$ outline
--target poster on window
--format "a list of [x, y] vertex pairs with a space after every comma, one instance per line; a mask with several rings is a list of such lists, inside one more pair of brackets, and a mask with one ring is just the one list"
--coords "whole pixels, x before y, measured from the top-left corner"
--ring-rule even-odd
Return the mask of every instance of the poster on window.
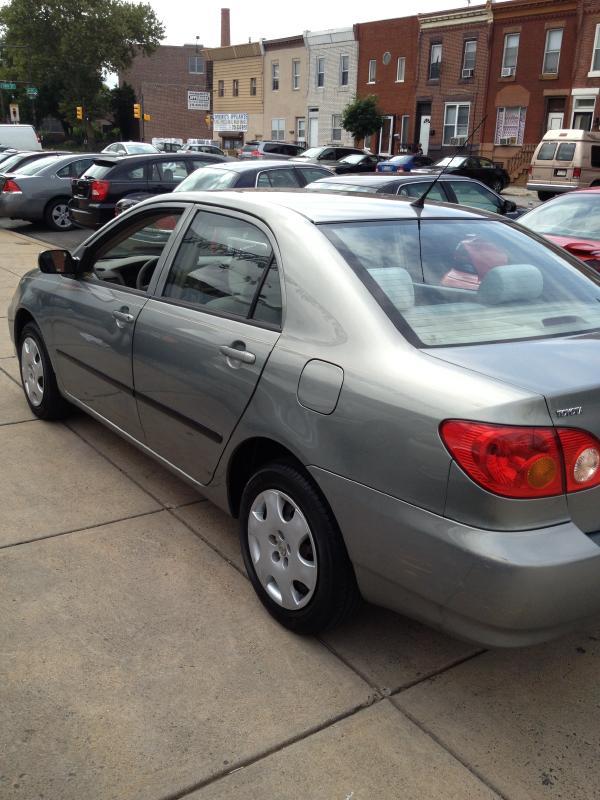
[[193, 111], [205, 111], [210, 110], [210, 92], [202, 91], [187, 91], [187, 109]]
[[248, 113], [213, 113], [213, 132], [248, 132]]
[[522, 145], [523, 141], [525, 124], [526, 108], [520, 107], [499, 107], [497, 113], [497, 119], [495, 145]]

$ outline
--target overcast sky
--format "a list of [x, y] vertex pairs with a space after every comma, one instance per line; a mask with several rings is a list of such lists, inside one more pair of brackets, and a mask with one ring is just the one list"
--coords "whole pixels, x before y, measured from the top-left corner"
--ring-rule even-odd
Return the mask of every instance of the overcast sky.
[[324, 0], [298, 0], [294, 3], [287, 0], [244, 0], [240, 2], [216, 2], [209, 0], [196, 4], [186, 0], [147, 0], [154, 9], [166, 28], [165, 44], [178, 45], [195, 42], [198, 35], [200, 44], [210, 47], [220, 46], [220, 7], [229, 7], [231, 11], [231, 44], [247, 43], [249, 37], [254, 41], [263, 38], [277, 38], [301, 33], [305, 30], [318, 30], [352, 25], [353, 23], [411, 15], [415, 13], [465, 7], [469, 4], [464, 0], [388, 0], [346, 0], [342, 2], [328, 2]]

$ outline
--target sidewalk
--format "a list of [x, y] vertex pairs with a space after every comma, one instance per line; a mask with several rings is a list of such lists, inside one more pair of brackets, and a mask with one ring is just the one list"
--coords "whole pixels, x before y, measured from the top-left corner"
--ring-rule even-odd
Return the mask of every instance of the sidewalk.
[[367, 606], [351, 623], [318, 639], [297, 637], [278, 626], [264, 612], [243, 572], [234, 522], [154, 462], [86, 416], [76, 413], [64, 423], [45, 423], [32, 418], [18, 383], [18, 366], [6, 333], [6, 305], [20, 276], [32, 266], [43, 244], [0, 230], [0, 444], [4, 469], [0, 489], [0, 716], [0, 798], [59, 800], [248, 800], [492, 800], [540, 800], [553, 797], [594, 800], [599, 782], [600, 623], [561, 641], [526, 650], [486, 652], [394, 614]]

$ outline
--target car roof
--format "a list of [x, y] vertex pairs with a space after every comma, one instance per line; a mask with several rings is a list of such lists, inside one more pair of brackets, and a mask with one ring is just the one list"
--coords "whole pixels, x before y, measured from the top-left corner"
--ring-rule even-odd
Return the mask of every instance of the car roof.
[[[282, 167], [290, 168], [291, 167], [302, 167], [303, 165], [296, 161], [277, 159], [273, 159], [266, 161], [249, 160], [243, 161], [219, 162], [213, 164], [211, 162], [211, 167], [237, 172], [244, 172], [252, 170], [258, 170], [262, 171]], [[322, 169], [327, 172], [326, 166]]]
[[[422, 217], [452, 219], [488, 219], [495, 216], [476, 209], [467, 209], [454, 205], [439, 203], [426, 204], [423, 209], [414, 207], [408, 199], [396, 197], [385, 198], [378, 195], [366, 195], [335, 193], [319, 193], [302, 189], [293, 190], [263, 189], [242, 189], [234, 190], [177, 192], [176, 200], [226, 207], [231, 205], [239, 210], [257, 214], [282, 208], [296, 213], [317, 224], [327, 222], [377, 220], [414, 219]], [[170, 199], [164, 196], [152, 200], [158, 202]], [[153, 204], [149, 199], [143, 205]]]
[[337, 175], [320, 179], [320, 182], [347, 184], [359, 186], [363, 185], [368, 186], [380, 186], [388, 184], [392, 182], [432, 182], [437, 179], [439, 181], [452, 180], [453, 182], [458, 181], [463, 181], [471, 183], [475, 182], [479, 182], [467, 177], [448, 174], [440, 176], [436, 173], [435, 174], [414, 172], [406, 175], [395, 175], [388, 173], [378, 173], [363, 175]]
[[144, 160], [149, 161], [155, 160], [160, 161], [171, 161], [183, 158], [187, 160], [192, 160], [200, 155], [204, 158], [207, 158], [207, 164], [218, 164], [223, 163], [223, 157], [215, 154], [204, 153], [200, 154], [183, 152], [179, 153], [166, 153], [162, 152], [150, 153], [129, 154], [124, 156], [116, 154], [103, 152], [98, 154], [94, 154], [94, 162], [97, 163], [116, 165], [131, 163]]

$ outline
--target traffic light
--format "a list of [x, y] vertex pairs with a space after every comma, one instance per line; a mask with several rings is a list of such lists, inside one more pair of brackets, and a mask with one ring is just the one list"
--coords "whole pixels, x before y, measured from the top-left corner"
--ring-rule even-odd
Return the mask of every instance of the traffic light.
[[135, 119], [141, 119], [142, 116], [141, 111], [141, 104], [137, 103], [136, 102], [133, 106], [133, 115]]
[[143, 116], [143, 120], [146, 122], [151, 121], [151, 115], [147, 113], [144, 113]]
[[76, 109], [76, 118], [79, 120], [83, 120], [83, 107], [81, 106], [77, 106]]
[[211, 121], [212, 121], [210, 113], [205, 116], [205, 123], [207, 127], [210, 127], [211, 125]]

